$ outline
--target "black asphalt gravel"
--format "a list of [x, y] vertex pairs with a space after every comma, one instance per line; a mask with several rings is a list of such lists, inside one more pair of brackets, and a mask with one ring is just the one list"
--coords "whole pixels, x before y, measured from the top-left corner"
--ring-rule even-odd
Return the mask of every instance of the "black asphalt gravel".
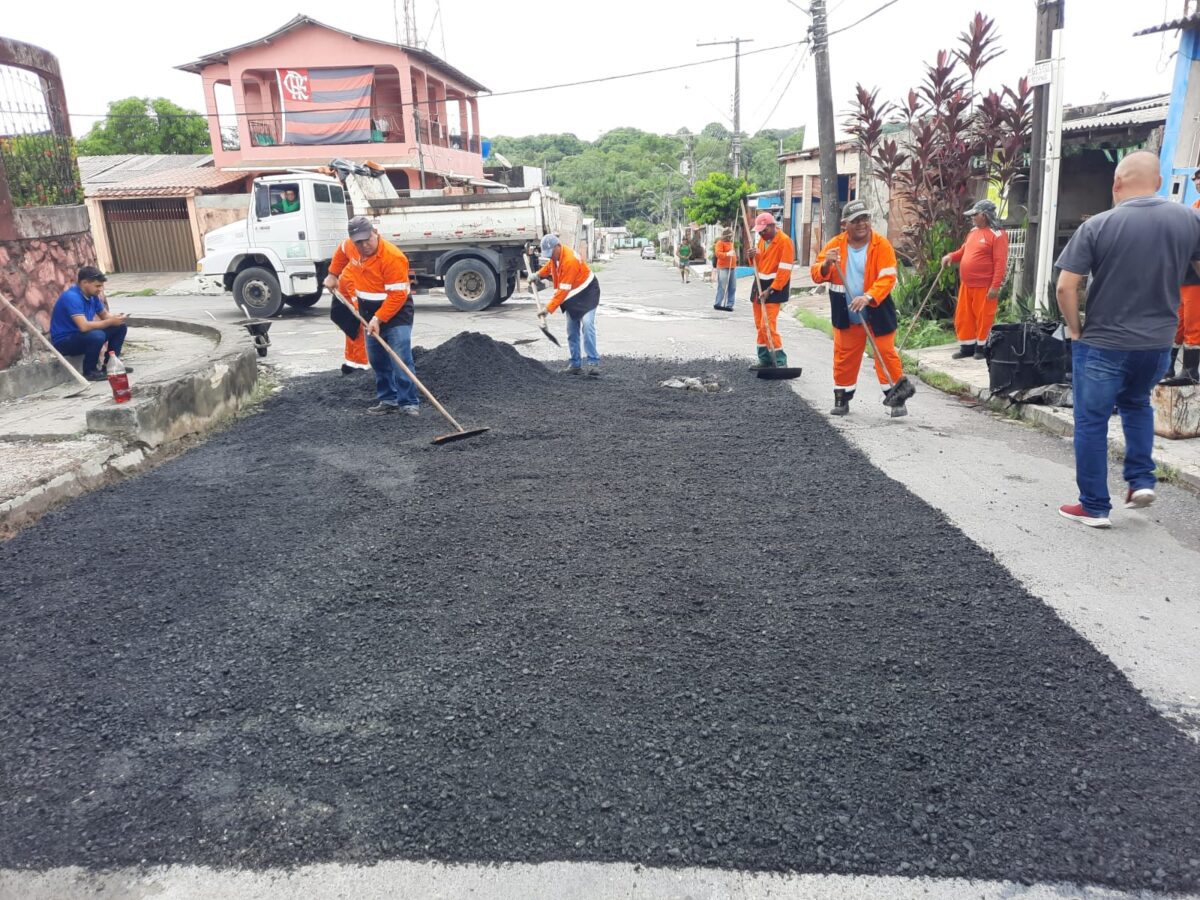
[[[417, 368], [465, 426], [491, 425], [487, 436], [436, 448], [428, 441], [447, 429], [427, 407], [418, 419], [364, 416], [372, 396], [363, 377], [321, 376], [296, 381], [262, 410], [163, 468], [72, 503], [0, 547], [0, 867], [193, 863], [248, 867], [394, 858], [488, 861], [607, 860], [778, 870], [1061, 881], [1178, 890], [1200, 887], [1200, 750], [1152, 710], [1121, 673], [937, 512], [880, 473], [783, 384], [756, 381], [743, 364], [610, 361], [601, 380], [560, 376], [477, 334], [418, 355]], [[733, 392], [705, 395], [656, 387], [667, 375], [717, 373]]]

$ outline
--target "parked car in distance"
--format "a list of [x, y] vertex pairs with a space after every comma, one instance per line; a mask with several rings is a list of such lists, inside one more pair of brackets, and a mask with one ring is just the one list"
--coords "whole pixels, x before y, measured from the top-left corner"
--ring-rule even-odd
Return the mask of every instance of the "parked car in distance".
[[641, 259], [656, 259], [656, 253], [654, 247], [650, 245], [646, 245], [642, 247], [641, 254]]

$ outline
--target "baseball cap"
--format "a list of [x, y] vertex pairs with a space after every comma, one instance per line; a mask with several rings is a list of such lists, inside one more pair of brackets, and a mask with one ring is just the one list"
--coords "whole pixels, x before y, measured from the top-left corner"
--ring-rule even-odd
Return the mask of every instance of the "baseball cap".
[[756, 232], [760, 232], [765, 228], [776, 224], [774, 217], [770, 213], [764, 212], [755, 217], [753, 229]]
[[974, 204], [971, 208], [965, 211], [964, 215], [971, 216], [980, 213], [990, 216], [994, 216], [998, 213], [996, 205], [993, 201], [986, 199], [981, 199]]
[[843, 208], [841, 217], [843, 222], [851, 222], [860, 217], [871, 215], [865, 201], [859, 200], [850, 200]]
[[370, 221], [364, 216], [355, 216], [348, 222], [348, 234], [351, 240], [356, 241], [368, 239], [374, 230]]
[[77, 274], [77, 281], [94, 281], [105, 282], [108, 278], [100, 269], [94, 266], [87, 265], [80, 268]]
[[540, 256], [545, 257], [551, 256], [555, 248], [561, 245], [560, 239], [555, 234], [547, 234], [542, 238], [540, 246]]

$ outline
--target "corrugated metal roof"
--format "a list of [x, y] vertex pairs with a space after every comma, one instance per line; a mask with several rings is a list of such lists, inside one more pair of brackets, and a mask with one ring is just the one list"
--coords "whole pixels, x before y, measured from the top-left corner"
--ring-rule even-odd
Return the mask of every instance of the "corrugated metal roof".
[[1099, 114], [1064, 121], [1062, 128], [1064, 132], [1076, 132], [1095, 129], [1124, 127], [1161, 122], [1165, 122], [1169, 106], [1169, 98], [1163, 97], [1136, 104], [1118, 107]]
[[151, 172], [113, 184], [99, 184], [85, 190], [86, 195], [91, 197], [144, 196], [186, 196], [215, 190], [244, 181], [248, 173], [219, 170], [211, 167], [201, 168], [189, 167]]
[[1187, 16], [1170, 21], [1163, 24], [1135, 32], [1134, 36], [1139, 36], [1189, 28], [1196, 28], [1200, 27], [1200, 12], [1189, 16]]

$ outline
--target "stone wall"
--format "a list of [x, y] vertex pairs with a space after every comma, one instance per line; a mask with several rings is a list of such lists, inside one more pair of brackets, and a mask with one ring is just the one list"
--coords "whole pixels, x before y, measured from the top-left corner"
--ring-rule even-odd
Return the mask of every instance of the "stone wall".
[[[43, 331], [47, 331], [53, 306], [60, 293], [74, 282], [78, 267], [96, 262], [95, 249], [89, 232], [80, 233], [0, 242], [0, 291]], [[31, 349], [40, 352], [40, 347], [10, 312], [0, 308], [0, 368], [5, 368], [25, 357], [33, 355]]]

